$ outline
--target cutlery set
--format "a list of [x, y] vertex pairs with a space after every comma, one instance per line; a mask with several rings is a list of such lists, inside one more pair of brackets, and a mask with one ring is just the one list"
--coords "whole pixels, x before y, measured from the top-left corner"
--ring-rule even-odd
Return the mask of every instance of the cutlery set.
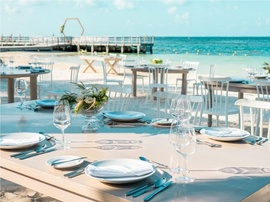
[[196, 139], [198, 145], [199, 144], [206, 145], [210, 147], [220, 148], [223, 146], [220, 144], [212, 143], [207, 141], [203, 141], [198, 139]]
[[153, 182], [151, 182], [145, 185], [143, 185], [130, 191], [126, 193], [126, 196], [138, 197], [139, 196], [150, 191], [154, 191], [148, 195], [144, 197], [144, 201], [148, 201], [152, 198], [157, 194], [164, 190], [172, 184], [172, 181], [170, 180], [167, 181], [166, 178], [162, 177], [164, 178], [159, 178]]

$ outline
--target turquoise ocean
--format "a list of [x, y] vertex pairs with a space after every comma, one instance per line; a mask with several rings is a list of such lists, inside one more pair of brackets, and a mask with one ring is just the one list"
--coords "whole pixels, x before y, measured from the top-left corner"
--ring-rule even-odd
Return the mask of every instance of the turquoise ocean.
[[[174, 66], [184, 61], [196, 61], [201, 63], [198, 70], [198, 74], [207, 74], [210, 64], [217, 64], [216, 75], [227, 76], [247, 76], [247, 73], [242, 69], [244, 65], [256, 68], [258, 72], [262, 71], [263, 63], [266, 62], [270, 63], [270, 37], [155, 37], [154, 40], [153, 53], [140, 54], [134, 53], [127, 53], [129, 59], [142, 59], [149, 61], [154, 58], [159, 58], [163, 60], [170, 60]], [[85, 65], [84, 61], [80, 60], [77, 53], [66, 53], [62, 54], [53, 54], [52, 57], [57, 57], [57, 60], [67, 60], [70, 62], [78, 63]]]

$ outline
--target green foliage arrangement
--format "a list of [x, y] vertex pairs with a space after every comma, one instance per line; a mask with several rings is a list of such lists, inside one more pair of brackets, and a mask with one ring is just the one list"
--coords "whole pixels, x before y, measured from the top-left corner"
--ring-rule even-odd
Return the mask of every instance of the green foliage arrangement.
[[154, 64], [162, 64], [163, 62], [163, 60], [156, 58], [154, 59], [152, 59], [151, 63]]
[[267, 71], [269, 74], [270, 72], [270, 64], [266, 62], [264, 62], [263, 65], [263, 69]]
[[81, 82], [79, 83], [75, 83], [80, 90], [80, 94], [70, 92], [66, 92], [60, 99], [61, 100], [66, 100], [69, 102], [70, 106], [74, 106], [74, 113], [77, 114], [81, 112], [83, 110], [87, 112], [92, 110], [97, 109], [102, 106], [108, 101], [108, 96], [106, 95], [107, 91], [107, 88], [103, 88], [99, 89], [94, 85], [88, 88]]

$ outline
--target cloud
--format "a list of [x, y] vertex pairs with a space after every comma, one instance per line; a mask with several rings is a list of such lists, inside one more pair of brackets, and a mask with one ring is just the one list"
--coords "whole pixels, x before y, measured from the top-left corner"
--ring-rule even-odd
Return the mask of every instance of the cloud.
[[10, 6], [6, 4], [3, 6], [3, 11], [9, 14], [12, 14], [16, 12], [16, 8]]
[[178, 7], [173, 6], [175, 7], [171, 7], [167, 9], [167, 12], [170, 14], [174, 14], [176, 12], [177, 8]]
[[175, 4], [182, 4], [186, 2], [186, 0], [161, 0], [161, 2], [168, 5]]
[[124, 8], [132, 9], [134, 7], [133, 3], [127, 0], [114, 0], [113, 2], [114, 6], [118, 9], [126, 9]]
[[21, 4], [25, 4], [23, 5], [28, 4], [32, 4], [37, 3], [37, 0], [21, 0], [17, 1]]
[[79, 5], [85, 4], [90, 5], [94, 5], [95, 4], [95, 0], [75, 0], [76, 4]]
[[189, 24], [189, 12], [187, 12], [182, 15], [177, 15], [179, 14], [175, 15], [175, 20], [180, 23], [185, 24]]

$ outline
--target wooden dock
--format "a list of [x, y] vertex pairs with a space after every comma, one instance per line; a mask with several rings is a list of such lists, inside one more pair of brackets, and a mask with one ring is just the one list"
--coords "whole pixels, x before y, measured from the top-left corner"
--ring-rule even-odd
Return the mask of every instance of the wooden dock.
[[40, 37], [18, 36], [14, 36], [1, 36], [0, 41], [0, 52], [9, 51], [51, 51], [55, 50], [70, 51], [80, 51], [82, 50], [90, 52], [104, 52], [109, 53], [109, 52], [132, 53], [153, 53], [152, 48], [154, 44], [154, 37], [147, 37], [149, 36], [141, 37], [102, 37], [92, 36], [70, 37], [54, 37], [56, 36], [48, 37]]

